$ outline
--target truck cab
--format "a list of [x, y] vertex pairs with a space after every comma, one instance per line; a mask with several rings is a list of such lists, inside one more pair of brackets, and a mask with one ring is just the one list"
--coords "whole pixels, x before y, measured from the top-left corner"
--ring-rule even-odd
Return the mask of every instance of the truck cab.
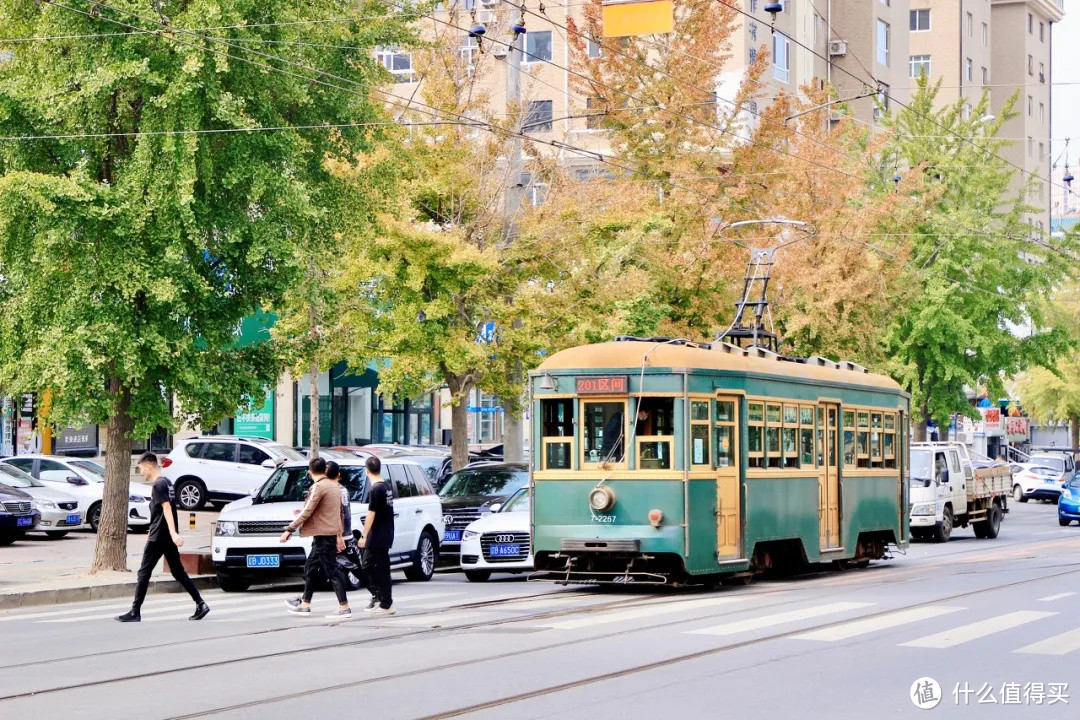
[[1012, 487], [1011, 471], [1008, 465], [1001, 463], [972, 461], [965, 445], [958, 443], [913, 443], [911, 450], [911, 475], [909, 492], [911, 537], [916, 539], [931, 538], [938, 542], [947, 542], [955, 528], [972, 525], [976, 536], [980, 538], [993, 538], [997, 536], [1002, 518], [1007, 511], [1006, 498]]

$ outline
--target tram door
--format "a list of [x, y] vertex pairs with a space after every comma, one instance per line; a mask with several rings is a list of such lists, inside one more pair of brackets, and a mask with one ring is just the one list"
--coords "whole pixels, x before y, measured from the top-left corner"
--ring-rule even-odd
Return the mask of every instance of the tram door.
[[818, 417], [818, 443], [823, 446], [819, 448], [819, 511], [820, 545], [822, 549], [839, 548], [840, 526], [839, 478], [840, 437], [839, 428], [839, 407], [835, 404], [825, 403], [819, 406]]
[[742, 558], [741, 535], [742, 521], [740, 487], [740, 453], [738, 441], [738, 418], [739, 398], [731, 396], [717, 396], [715, 404], [714, 440], [716, 456], [717, 500], [717, 554], [720, 561]]

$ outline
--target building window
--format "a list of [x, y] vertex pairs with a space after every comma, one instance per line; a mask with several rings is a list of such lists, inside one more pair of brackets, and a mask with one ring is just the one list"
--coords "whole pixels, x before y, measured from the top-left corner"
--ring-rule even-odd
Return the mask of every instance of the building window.
[[1032, 54], [1028, 54], [1027, 59], [1028, 75], [1033, 76], [1034, 74], [1034, 62]]
[[748, 56], [749, 62], [751, 64], [755, 63], [757, 59], [757, 48], [750, 48]]
[[783, 82], [788, 82], [790, 73], [789, 60], [789, 54], [790, 40], [782, 33], [776, 31], [773, 35], [773, 53], [774, 77]]
[[602, 57], [603, 52], [602, 45], [589, 38], [587, 44], [587, 49], [588, 57], [591, 59]]
[[909, 11], [909, 30], [913, 32], [930, 31], [930, 9], [913, 9]]
[[470, 35], [466, 35], [459, 49], [460, 56], [463, 62], [471, 69], [474, 64], [476, 56], [480, 48], [478, 38]]
[[1027, 15], [1028, 24], [1028, 28], [1029, 34], [1033, 34], [1033, 16], [1030, 12]]
[[1029, 136], [1027, 139], [1027, 153], [1030, 158], [1033, 153], [1033, 139]]
[[1033, 114], [1033, 99], [1031, 95], [1027, 95], [1027, 116], [1032, 118]]
[[982, 44], [984, 47], [988, 45], [989, 33], [988, 24], [984, 22], [981, 26], [981, 34]]
[[1039, 36], [1040, 42], [1044, 42], [1045, 36], [1044, 32], [1045, 28], [1044, 23], [1040, 21], [1039, 26]]
[[824, 18], [818, 15], [815, 15], [815, 41], [819, 44], [823, 44], [828, 40], [827, 33], [828, 27]]
[[885, 5], [886, 6], [890, 6], [891, 2], [891, 0], [880, 0], [881, 4]]
[[963, 117], [965, 120], [971, 118], [973, 110], [971, 103], [965, 103], [963, 110]]
[[522, 188], [522, 196], [529, 205], [533, 207], [539, 206], [545, 202], [549, 187], [547, 183], [535, 178], [532, 173], [527, 172], [523, 172], [520, 177], [520, 181]]
[[1038, 160], [1043, 161], [1045, 157], [1045, 151], [1043, 142], [1039, 142], [1038, 147]]
[[550, 62], [552, 59], [552, 31], [538, 31], [526, 33], [526, 44], [524, 62], [528, 63], [535, 62]]
[[756, 12], [758, 8], [757, 7], [757, 0], [750, 0], [750, 12]]
[[416, 80], [413, 70], [413, 60], [411, 52], [403, 52], [393, 47], [381, 47], [376, 50], [377, 61], [386, 69], [395, 76], [395, 83], [410, 83]]
[[967, 81], [969, 82], [973, 81], [973, 62], [971, 58], [965, 58], [965, 76]]
[[1045, 121], [1045, 108], [1044, 103], [1040, 102], [1038, 106], [1039, 113], [1038, 114], [1039, 122], [1042, 123]]
[[1044, 85], [1046, 81], [1045, 74], [1045, 65], [1042, 61], [1039, 64], [1039, 82]]
[[873, 115], [875, 120], [880, 119], [889, 108], [889, 86], [884, 84], [879, 83], [879, 92], [875, 95], [876, 103]]
[[890, 42], [890, 25], [882, 20], [877, 19], [877, 59], [878, 63], [885, 66], [889, 66]]
[[587, 114], [586, 121], [586, 128], [591, 130], [594, 129], [601, 129], [603, 124], [603, 115], [604, 109], [598, 98], [586, 97], [586, 110]]
[[749, 34], [752, 41], [757, 41], [757, 24], [752, 22], [749, 25]]
[[972, 13], [968, 12], [965, 20], [967, 33], [969, 37], [973, 37], [973, 17]]
[[549, 132], [552, 130], [553, 106], [553, 101], [549, 100], [542, 100], [528, 102], [528, 109], [524, 119], [523, 126], [524, 132]]
[[915, 78], [924, 75], [929, 76], [931, 72], [931, 55], [916, 55], [910, 56], [909, 65], [909, 71], [910, 77]]
[[989, 80], [988, 69], [985, 67], [981, 67], [981, 82], [983, 86], [989, 85]]

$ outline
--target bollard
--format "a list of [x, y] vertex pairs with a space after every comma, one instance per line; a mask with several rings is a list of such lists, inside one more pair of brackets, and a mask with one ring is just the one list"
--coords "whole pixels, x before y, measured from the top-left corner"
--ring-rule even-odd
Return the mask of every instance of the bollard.
[[189, 530], [196, 530], [196, 514], [193, 512], [189, 512]]

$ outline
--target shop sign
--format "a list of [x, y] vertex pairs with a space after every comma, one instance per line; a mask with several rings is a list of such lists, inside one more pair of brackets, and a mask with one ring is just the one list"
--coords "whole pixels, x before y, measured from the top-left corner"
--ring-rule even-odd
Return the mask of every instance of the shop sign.
[[[235, 435], [274, 438], [274, 393], [272, 389], [267, 389], [262, 403], [253, 408], [250, 412], [238, 414], [234, 419], [234, 431]], [[320, 423], [324, 420], [320, 416]]]
[[77, 427], [66, 427], [54, 436], [54, 450], [58, 452], [87, 451], [98, 451], [98, 428], [96, 424]]
[[1025, 417], [1007, 417], [1004, 419], [1005, 433], [1010, 440], [1022, 440], [1027, 439], [1029, 432], [1029, 419]]

